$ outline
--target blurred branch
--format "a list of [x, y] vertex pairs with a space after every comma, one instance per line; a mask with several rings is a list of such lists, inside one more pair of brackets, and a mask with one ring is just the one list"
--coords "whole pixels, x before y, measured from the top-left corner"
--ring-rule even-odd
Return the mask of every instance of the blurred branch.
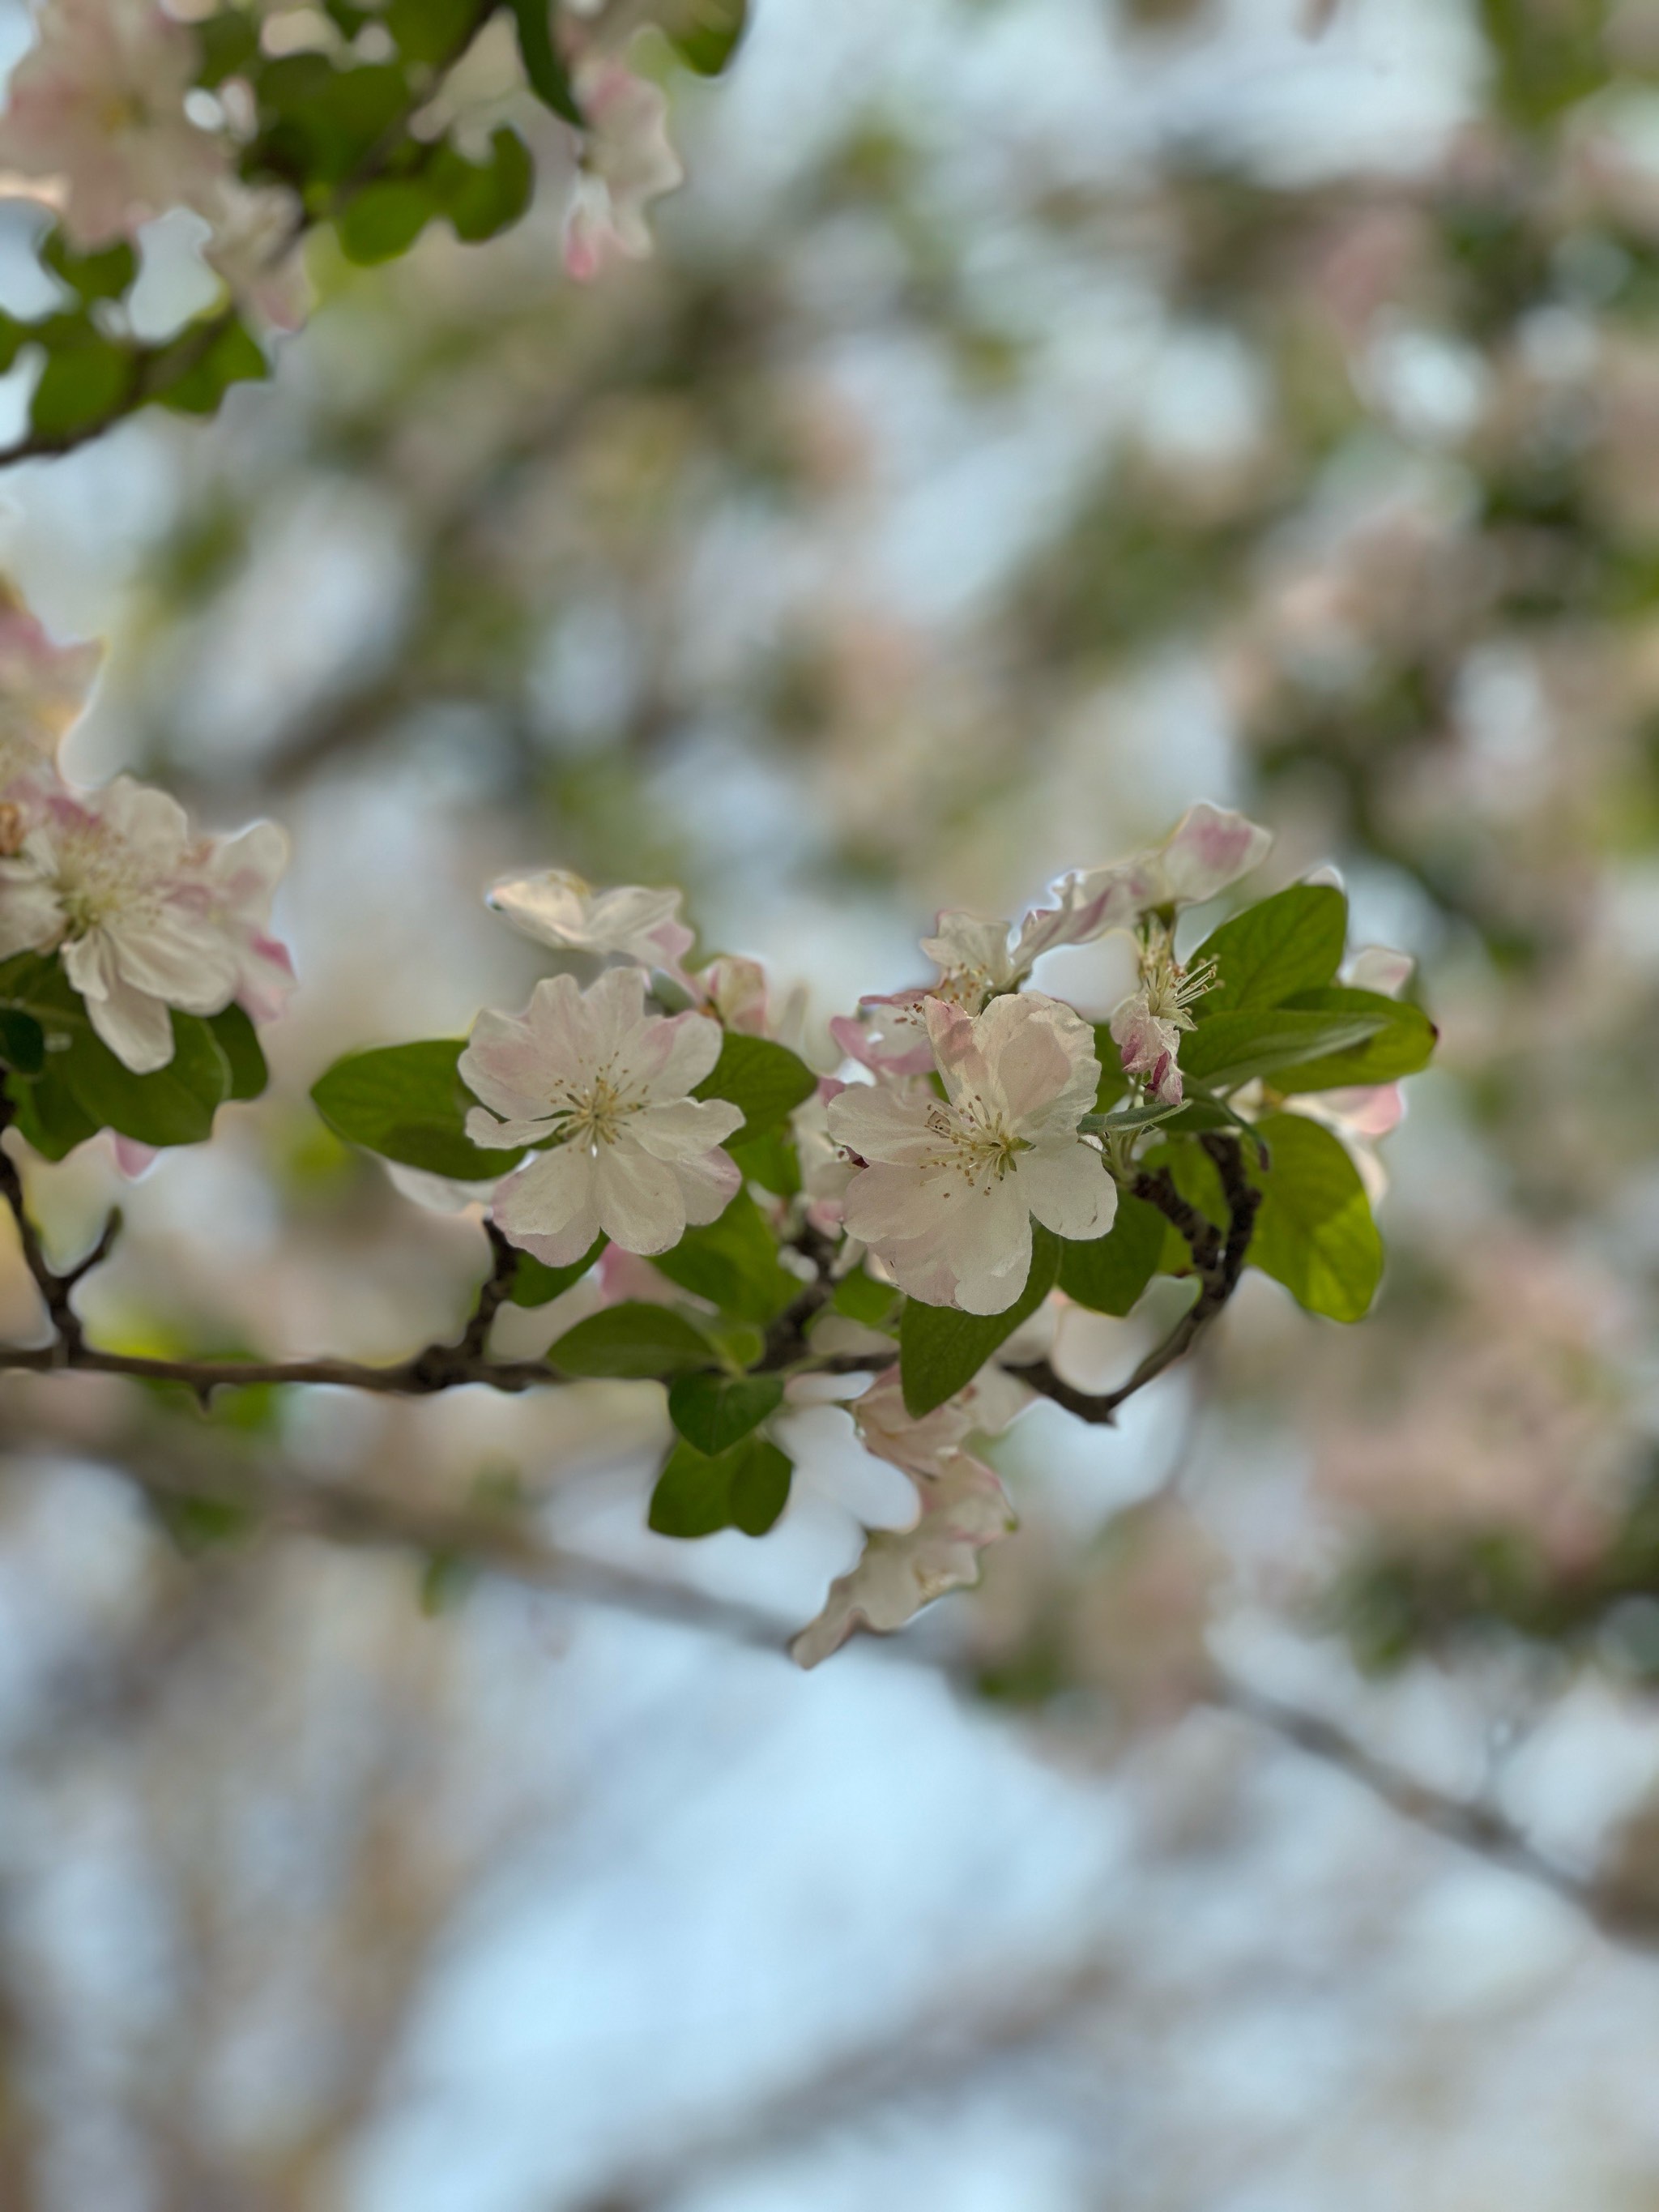
[[1659, 1949], [1659, 1899], [1576, 1874], [1537, 1849], [1509, 1816], [1486, 1802], [1463, 1799], [1437, 1789], [1373, 1753], [1337, 1723], [1258, 1690], [1224, 1670], [1214, 1670], [1206, 1692], [1209, 1704], [1249, 1722], [1309, 1756], [1343, 1772], [1406, 1820], [1548, 1890], [1585, 1916], [1607, 1936], [1622, 1944], [1644, 1950]]
[[617, 2178], [578, 2204], [577, 2212], [651, 2212], [733, 2165], [750, 2166], [877, 2108], [954, 2088], [981, 2070], [1064, 2031], [1110, 1993], [1111, 1977], [1103, 1961], [1070, 1962], [1037, 1976], [1012, 1996], [957, 1990], [921, 2018], [908, 2018], [885, 2036], [788, 2086], [725, 2125], [680, 2144]]

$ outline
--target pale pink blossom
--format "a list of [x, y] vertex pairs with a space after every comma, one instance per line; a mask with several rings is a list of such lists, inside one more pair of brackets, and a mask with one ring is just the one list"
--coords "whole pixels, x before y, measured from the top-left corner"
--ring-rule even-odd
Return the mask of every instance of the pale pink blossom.
[[653, 245], [645, 211], [652, 202], [678, 187], [685, 174], [667, 134], [667, 102], [662, 92], [612, 57], [594, 54], [579, 63], [574, 74], [574, 91], [587, 126], [583, 135], [580, 173], [566, 220], [564, 256], [567, 272], [580, 282], [592, 280], [614, 255], [636, 260], [649, 258]]
[[56, 186], [64, 228], [78, 246], [93, 249], [135, 234], [143, 222], [177, 205], [206, 206], [231, 173], [228, 144], [191, 122], [184, 105], [198, 66], [196, 37], [149, 0], [46, 0], [37, 13], [37, 42], [15, 70], [0, 126], [0, 167]]
[[523, 934], [544, 945], [605, 956], [618, 956], [664, 971], [694, 989], [680, 965], [693, 940], [693, 933], [679, 918], [683, 893], [675, 887], [655, 889], [631, 885], [597, 890], [573, 872], [555, 869], [501, 878], [487, 894], [489, 905]]
[[492, 1216], [507, 1238], [550, 1266], [566, 1266], [580, 1257], [602, 1231], [625, 1251], [649, 1255], [671, 1249], [687, 1228], [715, 1219], [740, 1186], [740, 1170], [720, 1146], [743, 1123], [741, 1109], [722, 1100], [697, 1101], [690, 1094], [714, 1067], [723, 1036], [718, 1023], [692, 1012], [665, 1018], [646, 1012], [646, 972], [638, 966], [607, 969], [584, 994], [567, 975], [538, 982], [522, 1019], [488, 1011], [480, 1015], [459, 1066], [463, 1081], [485, 1103], [470, 1113], [466, 1129], [474, 1144], [499, 1150], [544, 1146], [500, 1185]]
[[769, 1036], [768, 982], [761, 963], [742, 956], [720, 956], [692, 979], [700, 1001], [726, 1029], [762, 1036]]
[[1139, 988], [1121, 1002], [1110, 1018], [1109, 1031], [1120, 1048], [1125, 1073], [1142, 1079], [1152, 1097], [1161, 1103], [1178, 1106], [1183, 1097], [1183, 1079], [1177, 1061], [1181, 1036], [1196, 1026], [1189, 1008], [1218, 979], [1213, 962], [1202, 962], [1189, 969], [1176, 960], [1170, 933], [1161, 923], [1149, 921], [1140, 950]]
[[1152, 1097], [1163, 1104], [1179, 1105], [1183, 1098], [1183, 1081], [1177, 1058], [1182, 1031], [1175, 1020], [1163, 1018], [1152, 1010], [1144, 992], [1132, 995], [1120, 1005], [1110, 1018], [1109, 1032], [1119, 1047], [1125, 1073], [1142, 1079]]
[[57, 645], [10, 586], [0, 580], [0, 785], [19, 769], [55, 766], [58, 742], [82, 714], [104, 656], [99, 642]]
[[1058, 905], [1028, 915], [1020, 935], [1025, 957], [1064, 945], [1088, 942], [1115, 929], [1137, 927], [1143, 917], [1165, 908], [1206, 902], [1260, 864], [1271, 847], [1273, 834], [1237, 812], [1200, 801], [1188, 810], [1163, 844], [1100, 867], [1068, 875], [1052, 887]]
[[903, 1530], [872, 1529], [855, 1567], [832, 1583], [823, 1610], [793, 1641], [791, 1654], [804, 1668], [819, 1664], [860, 1626], [890, 1633], [945, 1591], [978, 1582], [981, 1551], [1017, 1526], [1013, 1510], [994, 1471], [963, 1448], [974, 1431], [1000, 1428], [1030, 1395], [1022, 1390], [1016, 1400], [982, 1391], [976, 1383], [918, 1421], [906, 1414], [897, 1370], [884, 1371], [851, 1409], [864, 1448], [906, 1473], [916, 1489], [919, 1511], [914, 1525]]
[[270, 935], [271, 908], [276, 885], [287, 866], [289, 849], [286, 833], [276, 824], [264, 820], [231, 837], [201, 840], [187, 856], [179, 896], [196, 903], [230, 948], [236, 965], [235, 999], [256, 1022], [268, 1022], [281, 1013], [295, 982], [292, 959], [286, 947]]
[[167, 1064], [174, 1051], [169, 1007], [205, 1016], [222, 1010], [241, 988], [249, 956], [242, 916], [231, 914], [204, 888], [202, 845], [192, 842], [185, 811], [168, 795], [123, 777], [95, 794], [54, 794], [15, 857], [0, 860], [0, 958], [26, 950], [59, 951], [67, 977], [83, 998], [94, 1029], [130, 1069], [144, 1073]]
[[249, 187], [233, 179], [222, 185], [204, 209], [212, 232], [203, 251], [204, 261], [223, 282], [239, 307], [256, 322], [277, 331], [291, 332], [302, 327], [312, 310], [314, 295], [300, 248], [303, 211], [295, 195], [283, 186]]
[[1032, 1216], [1060, 1236], [1085, 1240], [1107, 1233], [1115, 1213], [1116, 1189], [1099, 1151], [1078, 1133], [1079, 1121], [1093, 1109], [1100, 1073], [1090, 1028], [1067, 1006], [1037, 994], [999, 997], [978, 1017], [933, 998], [924, 1006], [929, 1036], [946, 1095], [942, 1101], [924, 1085], [852, 1085], [829, 1103], [830, 1138], [864, 1164], [848, 1185], [843, 1206], [847, 1230], [876, 1252], [908, 1296], [981, 1314], [1003, 1311], [1018, 1299], [1030, 1272]]

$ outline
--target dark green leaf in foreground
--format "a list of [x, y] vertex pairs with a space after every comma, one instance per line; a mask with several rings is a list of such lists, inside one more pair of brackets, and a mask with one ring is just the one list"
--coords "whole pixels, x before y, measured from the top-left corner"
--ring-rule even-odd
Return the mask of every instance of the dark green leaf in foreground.
[[586, 1254], [575, 1262], [559, 1267], [549, 1267], [526, 1252], [520, 1252], [509, 1295], [513, 1304], [526, 1308], [536, 1308], [549, 1303], [580, 1281], [597, 1261], [609, 1241], [602, 1233]]
[[751, 1433], [729, 1449], [714, 1456], [702, 1454], [684, 1440], [674, 1447], [655, 1487], [649, 1510], [649, 1526], [659, 1534], [684, 1539], [699, 1538], [731, 1526], [752, 1537], [765, 1535], [775, 1524], [787, 1501], [793, 1466], [785, 1453], [768, 1439]]
[[1002, 1313], [981, 1316], [908, 1298], [900, 1324], [901, 1367], [905, 1408], [914, 1419], [925, 1415], [966, 1387], [996, 1350], [1041, 1304], [1054, 1284], [1060, 1257], [1060, 1239], [1033, 1222], [1031, 1267], [1020, 1298]]
[[208, 1024], [226, 1057], [230, 1071], [229, 1098], [246, 1102], [259, 1097], [269, 1085], [269, 1070], [254, 1024], [243, 1007], [234, 1003], [217, 1014], [208, 1018]]
[[1264, 1008], [1280, 1004], [1294, 994], [1328, 983], [1335, 975], [1345, 949], [1347, 924], [1347, 898], [1332, 886], [1297, 884], [1249, 908], [1221, 926], [1198, 948], [1188, 965], [1212, 958], [1218, 966], [1217, 984], [1194, 1004], [1194, 1017], [1202, 1024], [1224, 1012]]
[[796, 1054], [773, 1041], [729, 1030], [725, 1036], [719, 1060], [711, 1074], [698, 1085], [694, 1095], [700, 1099], [716, 1097], [730, 1101], [741, 1108], [745, 1120], [737, 1134], [748, 1140], [778, 1125], [816, 1089], [817, 1077]]
[[1288, 1113], [1266, 1117], [1257, 1127], [1269, 1153], [1271, 1168], [1260, 1177], [1264, 1194], [1248, 1255], [1249, 1262], [1285, 1285], [1307, 1310], [1346, 1322], [1361, 1319], [1370, 1306], [1382, 1271], [1382, 1247], [1358, 1170], [1340, 1141], [1331, 1132], [1302, 1115]]
[[779, 1264], [775, 1242], [753, 1199], [740, 1189], [714, 1223], [689, 1230], [676, 1248], [654, 1257], [653, 1264], [678, 1286], [708, 1299], [725, 1314], [763, 1326], [788, 1306], [802, 1290], [802, 1282]]
[[465, 1115], [476, 1103], [459, 1076], [456, 1064], [465, 1043], [453, 1040], [428, 1040], [350, 1054], [336, 1062], [313, 1087], [311, 1096], [318, 1111], [337, 1136], [393, 1161], [461, 1182], [490, 1180], [503, 1176], [523, 1154], [476, 1147], [465, 1135]]
[[669, 1390], [669, 1413], [678, 1431], [700, 1452], [708, 1455], [722, 1454], [759, 1425], [781, 1402], [784, 1380], [778, 1375], [728, 1376], [701, 1372], [680, 1377]]
[[1156, 1207], [1121, 1193], [1113, 1228], [1104, 1237], [1080, 1242], [1061, 1240], [1058, 1280], [1060, 1288], [1078, 1303], [1095, 1310], [1115, 1316], [1127, 1316], [1140, 1298], [1157, 1268], [1164, 1247], [1165, 1221]]
[[664, 1378], [715, 1365], [717, 1354], [701, 1331], [671, 1308], [644, 1303], [625, 1303], [586, 1317], [553, 1345], [547, 1358], [564, 1375], [589, 1377]]

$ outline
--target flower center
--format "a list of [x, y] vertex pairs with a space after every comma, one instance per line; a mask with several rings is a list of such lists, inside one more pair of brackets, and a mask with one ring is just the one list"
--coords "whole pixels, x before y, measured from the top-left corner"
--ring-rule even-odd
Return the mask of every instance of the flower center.
[[1195, 1025], [1188, 1008], [1215, 985], [1218, 979], [1218, 963], [1212, 958], [1187, 969], [1174, 957], [1171, 940], [1167, 932], [1156, 932], [1143, 950], [1141, 960], [1141, 991], [1148, 1012], [1154, 1018], [1172, 1024], [1177, 1029], [1188, 1031]]
[[550, 1101], [550, 1116], [556, 1123], [555, 1144], [574, 1143], [592, 1152], [616, 1143], [626, 1121], [647, 1103], [645, 1094], [632, 1090], [615, 1072], [613, 1062], [608, 1062], [586, 1080], [566, 1080]]
[[85, 830], [69, 829], [58, 840], [56, 889], [68, 936], [78, 938], [118, 917], [136, 921], [154, 912], [161, 903], [159, 889], [149, 872], [95, 825]]
[[927, 1118], [928, 1129], [940, 1140], [939, 1150], [923, 1164], [929, 1169], [944, 1169], [959, 1176], [975, 1189], [987, 1193], [1006, 1176], [1019, 1154], [1034, 1148], [981, 1099], [968, 1095], [954, 1108], [941, 1102], [929, 1108]]

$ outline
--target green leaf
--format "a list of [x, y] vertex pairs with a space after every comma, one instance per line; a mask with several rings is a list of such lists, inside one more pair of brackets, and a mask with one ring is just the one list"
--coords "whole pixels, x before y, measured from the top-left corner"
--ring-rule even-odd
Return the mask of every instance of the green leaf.
[[135, 249], [125, 240], [88, 253], [76, 253], [60, 230], [54, 228], [43, 241], [40, 250], [40, 261], [88, 305], [94, 301], [118, 299], [125, 295], [138, 273], [138, 259]]
[[45, 1033], [40, 1023], [33, 1016], [15, 1009], [0, 1009], [0, 1063], [24, 1076], [39, 1076], [45, 1067]]
[[1180, 1106], [1155, 1102], [1108, 1112], [1095, 1111], [1082, 1117], [1079, 1126], [1085, 1133], [1132, 1133], [1156, 1126], [1171, 1118], [1181, 1111]]
[[683, 1441], [674, 1447], [655, 1487], [649, 1510], [649, 1526], [659, 1534], [692, 1540], [731, 1526], [752, 1537], [764, 1536], [775, 1524], [787, 1501], [793, 1467], [785, 1453], [768, 1439], [752, 1434], [726, 1450], [711, 1457]]
[[341, 248], [348, 259], [359, 265], [373, 265], [395, 258], [409, 250], [438, 209], [432, 185], [424, 175], [378, 179], [354, 193], [334, 220]]
[[670, 1308], [643, 1303], [625, 1303], [586, 1317], [553, 1345], [547, 1357], [552, 1364], [567, 1375], [591, 1377], [663, 1378], [713, 1366], [716, 1357], [709, 1342], [690, 1322]]
[[697, 74], [710, 77], [720, 76], [728, 65], [746, 27], [747, 0], [679, 0], [679, 4], [667, 13], [663, 24], [667, 35], [682, 58]]
[[728, 1140], [726, 1148], [747, 1181], [753, 1181], [775, 1195], [787, 1198], [798, 1194], [802, 1186], [797, 1152], [786, 1129], [780, 1127], [755, 1137], [738, 1135]]
[[68, 1051], [52, 1054], [52, 1072], [95, 1127], [109, 1128], [144, 1144], [161, 1148], [204, 1141], [211, 1133], [216, 1109], [231, 1092], [231, 1066], [207, 1021], [172, 1009], [174, 1054], [167, 1065], [149, 1073], [136, 1074], [88, 1028], [76, 1034]]
[[1060, 1241], [1040, 1224], [1033, 1222], [1031, 1267], [1021, 1297], [1003, 1313], [981, 1316], [908, 1298], [900, 1327], [901, 1368], [905, 1407], [912, 1418], [921, 1418], [965, 1388], [1003, 1341], [1042, 1304], [1055, 1280], [1060, 1256]]
[[191, 25], [201, 51], [196, 82], [208, 90], [216, 88], [229, 77], [244, 73], [259, 53], [259, 21], [250, 9], [230, 7]]
[[71, 438], [119, 413], [137, 383], [139, 357], [135, 348], [103, 336], [88, 322], [48, 341], [46, 361], [31, 400], [30, 422], [33, 432], [43, 439]]
[[757, 1205], [746, 1191], [739, 1190], [714, 1224], [688, 1231], [678, 1245], [653, 1258], [653, 1264], [676, 1285], [710, 1300], [726, 1314], [764, 1326], [787, 1308], [802, 1290], [802, 1283], [778, 1263], [776, 1243]]
[[1164, 1249], [1166, 1223], [1156, 1207], [1121, 1193], [1113, 1228], [1104, 1237], [1082, 1242], [1061, 1241], [1058, 1279], [1060, 1288], [1078, 1303], [1094, 1310], [1121, 1316], [1130, 1313], [1158, 1268]]
[[97, 1133], [99, 1125], [88, 1117], [58, 1076], [50, 1060], [43, 1075], [32, 1081], [14, 1073], [7, 1074], [5, 1090], [14, 1106], [15, 1127], [42, 1158], [56, 1163]]
[[830, 1304], [834, 1311], [873, 1328], [884, 1328], [892, 1322], [900, 1295], [892, 1284], [878, 1281], [860, 1268], [841, 1278], [832, 1292]]
[[586, 1254], [576, 1261], [562, 1267], [550, 1267], [526, 1252], [520, 1252], [509, 1296], [513, 1304], [526, 1309], [544, 1305], [580, 1280], [597, 1261], [609, 1240], [602, 1233]]
[[406, 60], [429, 66], [447, 64], [467, 47], [479, 14], [475, 0], [388, 0], [382, 20]]
[[386, 1158], [438, 1175], [463, 1181], [494, 1180], [505, 1175], [523, 1154], [475, 1147], [465, 1135], [465, 1116], [475, 1102], [458, 1075], [456, 1065], [465, 1041], [428, 1040], [350, 1054], [336, 1062], [314, 1085], [310, 1096], [320, 1115], [337, 1136]]
[[529, 207], [533, 188], [533, 166], [528, 149], [516, 132], [502, 125], [491, 134], [491, 158], [485, 163], [473, 164], [447, 143], [438, 149], [428, 173], [434, 198], [449, 219], [459, 238], [468, 242], [481, 242], [501, 233], [520, 219]]
[[749, 1139], [776, 1126], [816, 1090], [817, 1078], [798, 1056], [774, 1041], [727, 1030], [715, 1068], [696, 1088], [694, 1096], [701, 1099], [718, 1097], [738, 1105], [744, 1114], [742, 1135]]
[[1370, 992], [1345, 988], [1334, 988], [1300, 994], [1290, 1006], [1328, 1015], [1371, 1016], [1382, 1024], [1372, 1036], [1344, 1050], [1295, 1064], [1277, 1087], [1295, 1093], [1389, 1083], [1419, 1072], [1431, 1060], [1439, 1035], [1435, 1026], [1418, 1006]]
[[1289, 1113], [1267, 1116], [1258, 1126], [1272, 1164], [1261, 1180], [1264, 1194], [1248, 1255], [1249, 1262], [1285, 1285], [1307, 1310], [1346, 1322], [1362, 1319], [1372, 1302], [1382, 1267], [1382, 1248], [1358, 1171], [1340, 1140], [1328, 1130], [1303, 1116]]
[[245, 1009], [234, 1003], [207, 1021], [225, 1056], [230, 1070], [229, 1099], [246, 1102], [261, 1096], [269, 1084], [269, 1069], [255, 1025]]
[[712, 1455], [722, 1454], [759, 1425], [782, 1401], [784, 1384], [781, 1375], [724, 1376], [700, 1372], [679, 1377], [669, 1389], [669, 1414], [680, 1435], [700, 1452]]
[[238, 317], [231, 316], [197, 323], [150, 358], [146, 380], [148, 395], [154, 402], [177, 412], [206, 416], [216, 412], [228, 388], [235, 382], [265, 380], [271, 370], [262, 348]]
[[1182, 1071], [1218, 1091], [1239, 1085], [1255, 1077], [1343, 1051], [1371, 1037], [1383, 1026], [1382, 1018], [1370, 1013], [1340, 1016], [1281, 1007], [1218, 1014], [1182, 1040], [1180, 1056]]
[[1194, 954], [1188, 966], [1213, 957], [1218, 969], [1217, 985], [1194, 1003], [1194, 1014], [1200, 1024], [1224, 1012], [1274, 1006], [1296, 993], [1328, 983], [1335, 975], [1346, 946], [1348, 908], [1345, 894], [1332, 886], [1297, 884], [1252, 906], [1218, 927]]
[[412, 104], [410, 76], [402, 63], [336, 66], [325, 55], [305, 51], [267, 61], [260, 70], [258, 87], [261, 115], [269, 123], [244, 165], [305, 180], [308, 200], [326, 212], [332, 187], [344, 185], [370, 164], [383, 173], [400, 151], [407, 157], [415, 150], [404, 128]]
[[568, 123], [580, 129], [586, 121], [577, 101], [568, 70], [555, 45], [551, 28], [552, 9], [546, 0], [507, 0], [515, 21], [521, 58], [532, 88], [545, 105]]

